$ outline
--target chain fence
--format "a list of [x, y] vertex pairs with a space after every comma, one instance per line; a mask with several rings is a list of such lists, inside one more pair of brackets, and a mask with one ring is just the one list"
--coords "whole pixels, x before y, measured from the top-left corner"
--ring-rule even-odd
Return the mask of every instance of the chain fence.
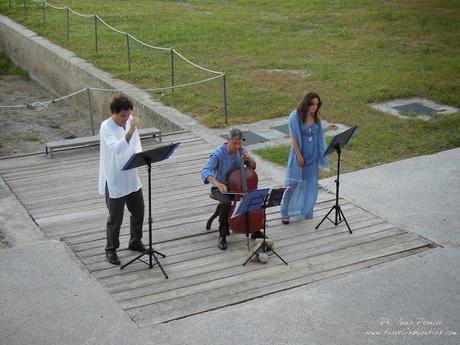
[[65, 96], [50, 100], [37, 100], [33, 102], [21, 104], [12, 104], [13, 102], [4, 97], [0, 103], [0, 113], [5, 112], [13, 113], [17, 115], [25, 112], [35, 114], [37, 118], [44, 112], [56, 114], [55, 119], [55, 123], [51, 126], [61, 127], [60, 122], [72, 123], [69, 130], [69, 139], [75, 137], [80, 137], [98, 134], [99, 128], [101, 123], [110, 116], [110, 103], [114, 96], [124, 94], [132, 99], [134, 106], [133, 114], [137, 116], [141, 117], [141, 127], [144, 128], [154, 127], [160, 129], [164, 133], [172, 132], [182, 130], [182, 128], [156, 113], [149, 107], [137, 101], [128, 95], [134, 92], [143, 92], [146, 90], [130, 89], [120, 90], [97, 88], [85, 88]]
[[[110, 25], [97, 14], [88, 14], [80, 13], [67, 6], [57, 6], [50, 3], [45, 0], [8, 0], [8, 12], [22, 10], [25, 18], [31, 15], [40, 15], [43, 29], [47, 28], [49, 22], [56, 21], [55, 11], [59, 11], [65, 16], [65, 34], [67, 41], [70, 41], [71, 33], [75, 35], [75, 30], [71, 30], [72, 16], [76, 16], [90, 21], [93, 33], [94, 52], [97, 54], [104, 43], [103, 38], [108, 36], [108, 32], [102, 30], [107, 30], [114, 34], [122, 36], [124, 41], [124, 49], [126, 49], [126, 57], [128, 72], [133, 69], [132, 49], [134, 44], [152, 50], [160, 51], [169, 56], [169, 72], [170, 86], [151, 89], [147, 89], [144, 91], [165, 91], [169, 90], [173, 92], [179, 88], [185, 88], [200, 84], [209, 82], [216, 79], [222, 79], [223, 83], [222, 89], [224, 117], [225, 124], [228, 124], [228, 115], [227, 86], [226, 75], [224, 72], [216, 71], [206, 68], [195, 63], [185, 57], [172, 47], [162, 47], [151, 45], [140, 40], [129, 33], [118, 29]], [[202, 72], [213, 75], [193, 82], [176, 84], [177, 67], [178, 65], [177, 59], [194, 68]], [[166, 68], [166, 64], [162, 63], [160, 68]], [[78, 29], [82, 25], [74, 25]], [[85, 91], [79, 90], [75, 95], [79, 93]], [[86, 22], [86, 26], [90, 25]], [[72, 97], [68, 95], [64, 97]], [[91, 110], [89, 106], [88, 111]]]

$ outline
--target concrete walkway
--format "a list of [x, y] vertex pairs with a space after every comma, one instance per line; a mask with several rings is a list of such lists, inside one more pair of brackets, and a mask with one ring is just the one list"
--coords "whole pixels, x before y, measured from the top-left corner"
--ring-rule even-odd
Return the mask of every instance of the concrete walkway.
[[[444, 246], [427, 255], [414, 256], [362, 271], [244, 303], [153, 327], [138, 329], [135, 325], [96, 281], [83, 268], [64, 243], [46, 239], [2, 181], [0, 204], [1, 210], [0, 227], [13, 247], [0, 250], [0, 302], [2, 317], [0, 321], [0, 339], [3, 344], [282, 344], [458, 344], [460, 328], [460, 268], [459, 233], [460, 216], [457, 211], [460, 200], [460, 148], [436, 154], [411, 159], [343, 175], [341, 181], [342, 196], [387, 220], [410, 231], [420, 234]], [[335, 190], [333, 178], [321, 181], [325, 188]], [[264, 163], [275, 174], [282, 177], [282, 170]]]

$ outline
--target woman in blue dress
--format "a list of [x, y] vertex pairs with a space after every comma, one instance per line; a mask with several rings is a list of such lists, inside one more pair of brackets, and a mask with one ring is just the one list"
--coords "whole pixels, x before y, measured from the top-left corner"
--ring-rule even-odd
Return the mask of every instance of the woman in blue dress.
[[281, 207], [281, 215], [283, 224], [289, 224], [289, 217], [294, 217], [300, 219], [312, 219], [314, 206], [317, 200], [318, 190], [319, 168], [328, 169], [328, 158], [323, 156], [326, 148], [326, 144], [324, 136], [324, 131], [335, 130], [338, 126], [331, 124], [323, 131], [319, 115], [319, 111], [322, 103], [318, 93], [311, 92], [306, 94], [300, 102], [296, 110], [292, 111], [288, 120], [291, 142], [292, 143], [286, 171], [285, 182], [285, 187], [289, 187], [286, 192]]

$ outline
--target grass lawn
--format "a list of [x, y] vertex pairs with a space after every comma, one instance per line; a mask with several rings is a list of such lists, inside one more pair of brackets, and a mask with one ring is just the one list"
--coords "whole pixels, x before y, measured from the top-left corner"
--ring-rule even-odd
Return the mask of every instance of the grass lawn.
[[[369, 102], [416, 96], [426, 97], [438, 102], [460, 107], [460, 1], [440, 0], [387, 1], [363, 0], [304, 0], [162, 1], [148, 0], [128, 1], [52, 0], [52, 4], [69, 7], [81, 13], [96, 13], [111, 25], [149, 44], [175, 48], [181, 54], [196, 63], [227, 74], [230, 125], [287, 115], [306, 91], [317, 91], [323, 99], [322, 117], [331, 122], [360, 126], [344, 161], [344, 172], [356, 169], [460, 146], [460, 113], [448, 116], [438, 116], [427, 122], [414, 119], [403, 120], [380, 113], [369, 106]], [[128, 71], [124, 36], [109, 31], [99, 24], [99, 53], [94, 52], [94, 19], [70, 16], [70, 41], [66, 36], [64, 10], [47, 9], [46, 30], [41, 26], [42, 13], [38, 5], [28, 0], [27, 19], [22, 8], [23, 1], [12, 1], [12, 10], [8, 10], [8, 1], [0, 0], [0, 12], [73, 51], [120, 78], [130, 81], [142, 88], [170, 86], [169, 52], [153, 51], [132, 42], [132, 70]], [[209, 127], [223, 126], [222, 79], [190, 88], [154, 94], [158, 99], [196, 117]], [[212, 76], [176, 59], [176, 84], [190, 82]], [[273, 153], [263, 150], [260, 154], [282, 164], [287, 160], [287, 148], [280, 147]]]

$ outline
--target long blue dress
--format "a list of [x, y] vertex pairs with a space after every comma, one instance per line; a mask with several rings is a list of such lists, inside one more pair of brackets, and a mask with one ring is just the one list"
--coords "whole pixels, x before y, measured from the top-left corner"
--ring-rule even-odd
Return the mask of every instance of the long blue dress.
[[297, 119], [297, 114], [292, 112], [289, 121], [291, 133], [296, 140], [305, 162], [302, 168], [298, 165], [294, 150], [292, 148], [289, 159], [285, 183], [285, 187], [290, 187], [285, 194], [281, 210], [281, 215], [284, 220], [290, 216], [301, 219], [311, 219], [313, 216], [313, 209], [317, 199], [318, 191], [319, 168], [329, 166], [326, 158], [322, 157], [325, 147], [324, 135], [320, 123], [315, 123], [311, 125], [307, 125]]
[[302, 136], [302, 152], [305, 162], [304, 166], [302, 168], [302, 179], [305, 183], [300, 184], [303, 191], [298, 194], [306, 196], [305, 208], [301, 210], [300, 217], [303, 218], [311, 219], [313, 214], [313, 209], [317, 199], [318, 191], [318, 184], [319, 172], [318, 161], [319, 155], [318, 146], [316, 138], [318, 134], [318, 125], [314, 124], [310, 126], [302, 123], [300, 127]]

